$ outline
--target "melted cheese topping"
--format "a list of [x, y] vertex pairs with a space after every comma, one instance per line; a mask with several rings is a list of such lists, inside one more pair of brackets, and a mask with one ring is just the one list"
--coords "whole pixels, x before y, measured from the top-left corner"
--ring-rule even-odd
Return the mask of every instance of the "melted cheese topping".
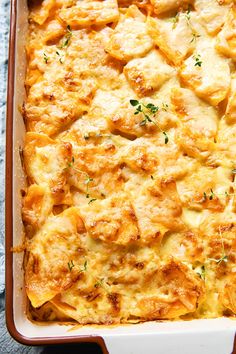
[[236, 121], [235, 36], [235, 7], [232, 1], [203, 0], [163, 1], [103, 0], [45, 0], [32, 2], [27, 50], [28, 64], [26, 78], [27, 99], [22, 108], [27, 129], [24, 151], [24, 160], [28, 183], [22, 202], [22, 216], [26, 231], [25, 284], [32, 318], [41, 321], [61, 320], [81, 323], [114, 324], [164, 319], [168, 320], [232, 316], [236, 314], [236, 203], [235, 190]]

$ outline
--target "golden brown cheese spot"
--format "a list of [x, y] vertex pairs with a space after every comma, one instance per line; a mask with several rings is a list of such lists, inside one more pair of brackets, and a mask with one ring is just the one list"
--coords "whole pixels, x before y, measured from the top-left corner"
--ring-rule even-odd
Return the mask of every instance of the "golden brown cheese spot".
[[137, 217], [141, 240], [145, 243], [160, 242], [163, 236], [167, 231], [172, 230], [172, 231], [184, 228], [184, 226], [180, 218], [182, 211], [182, 207], [176, 188], [175, 182], [172, 178], [166, 179], [157, 179], [142, 187], [138, 195], [134, 195], [134, 200], [133, 202], [135, 213]]
[[192, 3], [194, 1], [190, 0], [167, 0], [169, 1], [163, 0], [151, 0], [151, 4], [153, 5], [155, 14], [159, 15], [159, 14], [173, 10], [176, 10], [185, 6]]
[[70, 208], [57, 217], [53, 217], [48, 220], [41, 229], [34, 237], [33, 241], [28, 249], [29, 254], [26, 269], [26, 288], [27, 294], [33, 306], [38, 307], [50, 300], [57, 294], [73, 285], [82, 275], [81, 269], [83, 269], [83, 265], [82, 261], [77, 253], [77, 249], [81, 244], [78, 232], [78, 227], [81, 222], [76, 208]]
[[228, 124], [232, 124], [236, 123], [236, 79], [234, 76], [231, 81], [231, 87], [228, 102], [226, 109], [225, 115], [225, 119]]
[[160, 253], [163, 257], [167, 255], [171, 256], [174, 255], [176, 259], [186, 262], [190, 262], [194, 264], [204, 263], [203, 251], [203, 247], [204, 247], [202, 238], [200, 233], [196, 230], [189, 230], [177, 233], [166, 233], [163, 239], [161, 244]]
[[[132, 140], [145, 134], [159, 131], [157, 126], [155, 124], [151, 123], [144, 125], [140, 124], [144, 118], [143, 114], [134, 115], [135, 108], [131, 106], [130, 101], [131, 98], [135, 98], [133, 90], [126, 84], [119, 89], [115, 90], [111, 93], [106, 90], [98, 90], [94, 98], [94, 100], [89, 113], [89, 117], [94, 120], [95, 119], [99, 119], [99, 125], [105, 125], [104, 120], [105, 119], [109, 130], [116, 135], [120, 135], [131, 140]], [[122, 77], [122, 81], [125, 79]], [[97, 117], [102, 117], [100, 119]]]
[[217, 152], [219, 155], [221, 163], [226, 165], [232, 168], [234, 167], [234, 158], [236, 151], [235, 145], [236, 139], [236, 129], [235, 125], [226, 123], [226, 119], [222, 119], [219, 126], [218, 138], [217, 141], [218, 143], [217, 148], [218, 146]]
[[159, 52], [156, 50], [151, 52], [143, 58], [134, 59], [129, 62], [124, 68], [124, 73], [132, 88], [136, 91], [139, 96], [145, 96], [152, 93], [160, 88], [165, 81], [168, 80], [173, 72], [173, 70], [165, 61]]
[[227, 60], [219, 55], [217, 53], [214, 48], [210, 47], [207, 43], [206, 45], [199, 47], [195, 53], [185, 61], [181, 68], [180, 75], [182, 80], [184, 84], [191, 88], [198, 96], [208, 101], [211, 105], [215, 106], [225, 99], [230, 87], [230, 69]]
[[42, 26], [38, 26], [34, 23], [30, 24], [31, 28], [31, 29], [34, 33], [34, 37], [32, 37], [28, 44], [27, 49], [28, 56], [30, 53], [32, 59], [32, 54], [36, 51], [39, 46], [46, 45], [52, 45], [58, 43], [59, 43], [60, 39], [67, 33], [66, 26], [61, 23], [58, 19], [51, 19], [49, 18]]
[[236, 7], [234, 6], [233, 6], [227, 15], [226, 20], [222, 29], [218, 35], [216, 45], [216, 49], [221, 53], [226, 56], [232, 58], [235, 62], [236, 58], [236, 38], [235, 34], [236, 16]]
[[221, 28], [224, 25], [227, 14], [230, 8], [230, 5], [234, 2], [231, 0], [221, 1], [215, 0], [211, 0], [207, 2], [207, 7], [204, 0], [195, 0], [194, 5], [195, 8], [200, 17], [201, 20], [208, 33], [212, 35], [215, 35]]
[[200, 132], [207, 137], [212, 137], [216, 136], [218, 119], [217, 111], [213, 108], [197, 98], [190, 90], [184, 89], [173, 88], [171, 98], [176, 112], [179, 116], [181, 120], [186, 126], [190, 127], [191, 130]]
[[222, 303], [227, 309], [231, 310], [233, 314], [236, 314], [236, 281], [235, 274], [232, 274], [230, 277], [230, 282], [226, 284], [223, 290], [220, 295], [220, 299]]
[[[105, 53], [104, 48], [112, 31], [109, 27], [97, 32], [88, 33], [86, 30], [73, 31], [66, 47], [62, 48], [54, 45], [39, 48], [30, 54], [30, 60], [27, 78], [27, 88], [29, 91], [28, 98], [24, 108], [24, 115], [28, 130], [47, 133], [51, 136], [59, 133], [80, 117], [88, 110], [97, 88], [97, 84], [102, 85], [109, 79], [112, 83], [119, 73], [119, 65], [110, 62], [109, 55]], [[41, 71], [44, 76], [39, 76]]]
[[83, 102], [85, 96], [91, 96], [94, 89], [94, 87], [87, 87], [85, 92], [74, 92], [65, 90], [61, 84], [61, 83], [56, 84], [51, 82], [43, 81], [38, 81], [30, 90], [28, 100], [25, 106], [25, 117], [28, 130], [38, 132], [42, 132], [51, 136], [59, 132], [82, 115], [88, 108], [87, 104]]
[[44, 224], [50, 214], [52, 210], [53, 205], [53, 201], [49, 191], [46, 187], [37, 185], [33, 184], [27, 188], [26, 194], [23, 199], [22, 212], [22, 218], [26, 228], [29, 237], [38, 229]]
[[[159, 165], [153, 178], [160, 175], [168, 176], [172, 176], [176, 181], [185, 177], [188, 173], [192, 173], [198, 165], [197, 161], [194, 160], [188, 156], [184, 153], [180, 151], [177, 145], [172, 145], [168, 143], [167, 145], [157, 146], [155, 153], [159, 160]], [[153, 138], [153, 144], [156, 142]]]
[[176, 137], [176, 141], [180, 149], [186, 154], [190, 157], [192, 157], [202, 161], [209, 159], [210, 155], [215, 151], [215, 146], [214, 142], [202, 136], [202, 133], [198, 132], [194, 132], [188, 127], [181, 127], [181, 129]]
[[[71, 290], [62, 292], [60, 299], [57, 297], [53, 299], [53, 304], [69, 316], [75, 319], [81, 323], [102, 323], [106, 324], [124, 322], [132, 322], [134, 319], [139, 320], [162, 319], [174, 317], [193, 312], [203, 300], [204, 292], [204, 283], [198, 276], [185, 265], [173, 259], [164, 259], [161, 264], [156, 260], [155, 267], [143, 273], [140, 269], [140, 276], [136, 278], [129, 275], [125, 268], [126, 279], [117, 276], [124, 268], [126, 264], [120, 263], [120, 269], [116, 269], [116, 280], [113, 285], [104, 280], [97, 281], [94, 288], [94, 278], [90, 276], [90, 285], [81, 285], [80, 288], [74, 286]], [[121, 292], [125, 285], [129, 285], [129, 291]], [[93, 319], [91, 316], [91, 309], [93, 309]]]
[[157, 150], [156, 150], [154, 145], [150, 144], [146, 144], [145, 142], [140, 139], [136, 139], [133, 143], [128, 144], [124, 149], [123, 153], [121, 153], [122, 157], [121, 156], [121, 161], [122, 161], [126, 164], [132, 169], [137, 172], [145, 172], [150, 174], [154, 172], [159, 164], [159, 160], [157, 156]]
[[[201, 228], [202, 232], [208, 237], [208, 247], [205, 251], [210, 261], [215, 260], [219, 260], [226, 256], [225, 262], [224, 259], [220, 262], [213, 261], [213, 263], [217, 268], [224, 267], [229, 267], [234, 266], [235, 259], [236, 255], [235, 232], [236, 228], [232, 213], [225, 211], [219, 215], [219, 213], [213, 214], [202, 222]], [[219, 272], [219, 277], [222, 276]]]
[[[81, 324], [106, 324], [134, 323], [151, 320], [210, 318], [233, 315], [235, 311], [235, 278], [236, 244], [235, 238], [236, 184], [235, 173], [236, 138], [234, 96], [235, 85], [234, 50], [234, 24], [235, 10], [232, 0], [189, 1], [135, 0], [54, 0], [32, 0], [30, 7], [29, 39], [27, 45], [26, 101], [22, 108], [27, 130], [24, 154], [24, 164], [29, 185], [24, 192], [22, 214], [25, 227], [25, 280], [32, 318], [36, 320], [57, 321], [76, 321]], [[137, 106], [132, 106], [129, 100], [138, 100], [145, 111], [135, 115]], [[150, 103], [159, 108], [154, 114], [144, 109]], [[168, 135], [168, 143], [164, 140], [163, 131]], [[151, 119], [144, 122], [146, 112]]]
[[193, 31], [189, 25], [186, 19], [186, 14], [181, 13], [178, 18], [177, 26], [173, 26], [173, 22], [157, 19], [150, 17], [148, 20], [148, 27], [149, 33], [153, 39], [155, 43], [164, 54], [170, 62], [171, 62], [175, 65], [179, 65], [182, 61], [188, 54], [192, 52], [195, 46], [195, 41], [192, 41], [193, 35]]
[[212, 107], [197, 98], [194, 93], [187, 89], [183, 89], [173, 88], [171, 98], [177, 114], [180, 118], [182, 123], [179, 130], [176, 133], [176, 139], [177, 143], [183, 151], [192, 157], [203, 159], [207, 158], [214, 149], [214, 138], [217, 132], [218, 116], [216, 110]]
[[74, 84], [76, 89], [77, 82], [88, 84], [84, 81], [94, 79], [98, 84], [99, 88], [103, 88], [107, 89], [107, 84], [116, 86], [119, 85], [119, 81], [118, 77], [121, 70], [120, 64], [108, 54], [105, 52], [105, 48], [110, 39], [113, 32], [110, 27], [103, 27], [99, 32], [93, 31], [85, 30], [72, 31], [72, 35], [66, 51], [66, 59], [68, 59], [68, 71], [72, 71], [75, 78], [77, 79]]
[[41, 184], [49, 187], [55, 204], [70, 203], [69, 186], [67, 185], [68, 169], [68, 162], [71, 161], [72, 153], [71, 143], [62, 143], [54, 141], [47, 136], [43, 134], [31, 133], [27, 133], [24, 151], [24, 157], [26, 164], [27, 173], [31, 183]]
[[86, 228], [91, 237], [95, 239], [99, 239], [106, 242], [112, 242], [121, 245], [125, 245], [137, 241], [139, 238], [139, 232], [136, 218], [132, 204], [125, 195], [120, 194], [100, 201], [95, 201], [87, 206], [84, 206], [81, 210], [81, 214], [85, 223]]
[[53, 12], [62, 5], [62, 1], [60, 0], [45, 0], [37, 6], [34, 5], [33, 9], [30, 14], [30, 19], [31, 19], [40, 25], [42, 25]]
[[117, 21], [119, 17], [119, 13], [117, 4], [117, 0], [107, 0], [103, 1], [89, 0], [82, 1], [77, 1], [75, 6], [67, 8], [63, 8], [59, 13], [60, 18], [66, 23], [73, 27], [80, 26], [103, 25], [113, 22]]
[[173, 259], [164, 264], [152, 275], [152, 279], [148, 280], [154, 284], [151, 286], [159, 288], [158, 294], [153, 296], [146, 296], [138, 302], [138, 311], [142, 318], [152, 320], [157, 319], [176, 318], [185, 314], [195, 311], [199, 304], [203, 300], [204, 294], [204, 283], [195, 275], [193, 271], [189, 270], [187, 266]]
[[106, 47], [106, 51], [107, 51], [115, 58], [124, 61], [128, 61], [131, 59], [145, 55], [153, 47], [153, 43], [147, 32], [147, 29], [145, 21], [145, 17], [138, 9], [135, 5], [130, 6], [125, 15], [121, 16], [121, 17]]

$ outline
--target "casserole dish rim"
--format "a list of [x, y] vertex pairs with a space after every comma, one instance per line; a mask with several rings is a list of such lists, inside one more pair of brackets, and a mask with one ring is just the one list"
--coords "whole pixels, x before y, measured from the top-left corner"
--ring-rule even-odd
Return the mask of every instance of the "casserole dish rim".
[[[15, 87], [15, 77], [17, 25], [17, 5], [19, 0], [11, 0], [10, 36], [9, 37], [9, 52], [8, 75], [7, 101], [6, 136], [6, 168], [5, 172], [6, 180], [5, 190], [6, 194], [5, 215], [6, 224], [5, 228], [6, 266], [6, 271], [5, 275], [6, 283], [6, 322], [8, 330], [12, 337], [19, 342], [25, 345], [65, 344], [68, 343], [97, 343], [101, 348], [104, 354], [108, 353], [104, 338], [101, 336], [91, 334], [91, 335], [78, 334], [78, 335], [51, 337], [28, 337], [19, 332], [15, 323], [14, 316], [14, 309], [13, 305], [14, 301], [13, 282], [14, 271], [13, 266], [13, 254], [11, 250], [13, 243], [13, 235], [14, 231], [13, 222], [13, 210], [14, 206], [13, 199], [14, 168], [13, 164], [14, 140], [13, 132], [14, 122]], [[234, 340], [234, 349], [232, 354], [236, 354], [236, 343]], [[105, 335], [106, 338], [110, 335]], [[119, 335], [122, 336], [123, 332]]]

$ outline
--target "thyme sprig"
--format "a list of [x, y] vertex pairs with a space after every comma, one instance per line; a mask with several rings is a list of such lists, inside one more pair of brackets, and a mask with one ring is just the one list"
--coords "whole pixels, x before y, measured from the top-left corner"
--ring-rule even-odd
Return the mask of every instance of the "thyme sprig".
[[151, 103], [148, 103], [147, 105], [137, 100], [131, 99], [130, 102], [131, 105], [136, 108], [135, 112], [133, 113], [136, 115], [141, 113], [143, 116], [143, 120], [138, 124], [141, 126], [145, 126], [149, 123], [152, 123], [157, 126], [160, 131], [161, 131], [165, 138], [165, 144], [167, 144], [169, 140], [167, 133], [160, 128], [159, 124], [154, 120], [152, 119], [156, 117], [156, 113], [159, 111], [159, 107]]
[[191, 19], [191, 11], [190, 6], [187, 11], [186, 11], [184, 15], [185, 15], [186, 20], [189, 24], [189, 22]]
[[222, 234], [220, 229], [219, 227], [220, 239], [221, 237], [222, 251], [222, 255], [219, 259], [213, 258], [208, 258], [209, 261], [212, 261], [219, 265], [220, 264], [223, 262], [227, 263], [228, 261], [228, 257], [225, 252], [224, 243], [222, 236]]
[[190, 6], [185, 14], [185, 16], [187, 23], [187, 24], [190, 28], [192, 32], [192, 38], [190, 42], [191, 43], [195, 42], [200, 36], [194, 29], [191, 22], [191, 11]]
[[190, 42], [191, 43], [196, 42], [197, 38], [201, 37], [199, 34], [194, 31], [192, 31], [192, 38]]
[[44, 62], [47, 64], [49, 60], [49, 58], [45, 52], [44, 51], [43, 56]]
[[60, 52], [58, 51], [56, 51], [56, 55], [58, 56], [59, 60], [60, 63], [63, 64], [62, 56]]
[[169, 105], [165, 103], [162, 103], [162, 111], [163, 111], [167, 112], [169, 107]]
[[100, 278], [102, 279], [98, 279], [94, 285], [94, 288], [99, 289], [97, 288], [102, 288], [105, 292], [109, 294], [110, 293], [108, 284], [106, 282], [104, 278]]
[[229, 193], [226, 191], [223, 193], [218, 193], [216, 194], [213, 190], [211, 187], [210, 192], [208, 195], [206, 192], [203, 192], [203, 197], [204, 201], [207, 201], [209, 198], [209, 200], [213, 200], [215, 197], [222, 196], [226, 196], [226, 197], [230, 196], [234, 196], [236, 194], [234, 193]]
[[68, 168], [72, 168], [75, 172], [77, 172], [86, 176], [85, 180], [86, 190], [86, 198], [91, 200], [87, 203], [90, 204], [98, 199], [90, 197], [89, 189], [89, 185], [93, 180], [87, 173], [81, 170], [74, 167], [74, 165], [75, 159], [73, 155], [72, 158], [70, 162], [68, 162]]
[[96, 288], [103, 287], [104, 278], [102, 278], [94, 284], [95, 289]]
[[67, 263], [68, 265], [69, 271], [71, 272], [75, 265], [74, 266], [73, 260], [71, 260]]
[[[74, 262], [72, 261], [74, 260], [71, 260], [67, 263], [70, 273], [75, 266]], [[87, 259], [84, 263], [83, 267], [84, 268], [80, 269], [80, 273], [87, 271], [87, 266], [88, 262]]]
[[67, 25], [67, 29], [66, 29], [67, 31], [66, 36], [65, 34], [64, 39], [60, 47], [58, 48], [62, 49], [68, 46], [70, 42], [72, 35], [72, 33], [70, 25]]
[[202, 265], [200, 269], [197, 273], [203, 281], [204, 279], [205, 281], [206, 273], [205, 265]]
[[83, 267], [80, 271], [81, 272], [87, 271], [87, 268], [88, 262], [89, 261], [85, 260]]
[[173, 16], [172, 23], [173, 21], [172, 29], [175, 29], [179, 20], [179, 15], [180, 15], [178, 11], [174, 17]]
[[[184, 16], [186, 20], [187, 24], [190, 28], [192, 32], [192, 40], [191, 38], [190, 43], [192, 43], [196, 41], [200, 36], [194, 29], [191, 23], [191, 8], [189, 7], [187, 11], [184, 14]], [[176, 28], [178, 21], [179, 23], [179, 18], [180, 14], [178, 11], [171, 21], [173, 22], [172, 29], [172, 30]]]

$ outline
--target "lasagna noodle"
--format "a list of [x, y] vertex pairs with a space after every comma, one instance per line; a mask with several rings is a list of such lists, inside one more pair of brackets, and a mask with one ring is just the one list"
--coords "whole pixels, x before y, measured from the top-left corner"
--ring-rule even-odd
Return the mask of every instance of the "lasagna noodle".
[[23, 194], [22, 217], [25, 227], [25, 288], [30, 304], [29, 309], [31, 318], [38, 321], [55, 321], [104, 324], [135, 323], [142, 321], [210, 318], [236, 315], [236, 282], [235, 275], [236, 245], [235, 150], [236, 142], [235, 87], [235, 6], [231, 0], [222, 1], [188, 0], [179, 1], [91, 0], [32, 1], [30, 7], [29, 36], [26, 49], [28, 62], [25, 82], [27, 97], [22, 109], [27, 131], [23, 156], [28, 185]]

